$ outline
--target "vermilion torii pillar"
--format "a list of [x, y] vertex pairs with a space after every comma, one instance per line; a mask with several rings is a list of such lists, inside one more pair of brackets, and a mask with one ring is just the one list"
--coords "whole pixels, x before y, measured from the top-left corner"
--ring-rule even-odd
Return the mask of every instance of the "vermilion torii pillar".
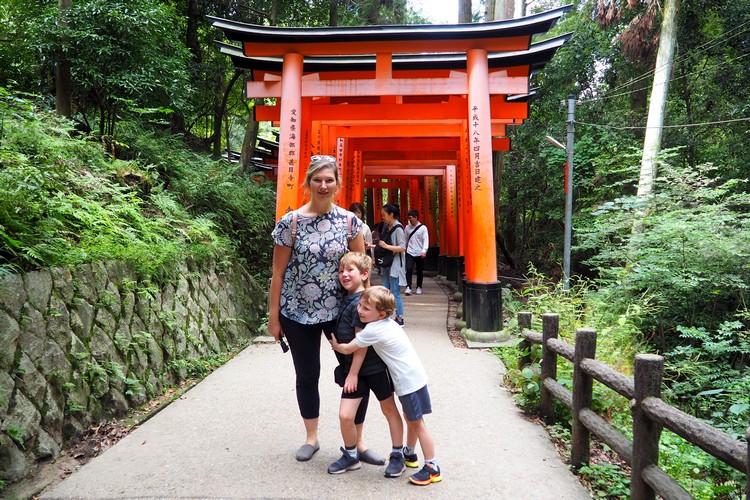
[[287, 212], [297, 207], [299, 186], [298, 181], [301, 169], [305, 168], [304, 160], [300, 157], [302, 149], [302, 136], [300, 128], [302, 115], [301, 87], [303, 64], [303, 58], [301, 54], [288, 53], [284, 55], [282, 83], [281, 112], [281, 132], [279, 142], [279, 169], [277, 181], [277, 197], [276, 218], [278, 219]]
[[[528, 114], [528, 104], [506, 99], [508, 95], [529, 93], [529, 74], [542, 68], [568, 39], [568, 34], [531, 45], [532, 35], [546, 33], [572, 5], [519, 19], [477, 24], [307, 28], [256, 26], [211, 17], [212, 24], [224, 31], [228, 38], [241, 42], [242, 48], [223, 46], [221, 51], [230, 56], [237, 67], [252, 69], [257, 80], [247, 84], [248, 97], [280, 98], [280, 105], [272, 110], [257, 110], [257, 120], [279, 120], [280, 140], [276, 217], [298, 205], [301, 171], [309, 160], [308, 148], [314, 154], [334, 154], [343, 168], [344, 180], [353, 175], [341, 201], [361, 200], [360, 191], [372, 185], [374, 196], [379, 191], [372, 179], [390, 179], [380, 187], [399, 186], [404, 211], [411, 179], [440, 178], [439, 209], [441, 249], [452, 257], [465, 253], [466, 269], [465, 305], [472, 313], [467, 319], [467, 339], [490, 340], [502, 329], [502, 308], [496, 261], [492, 159], [493, 136], [500, 137], [506, 124], [521, 124]], [[405, 158], [392, 170], [370, 175], [366, 151], [351, 145], [357, 138], [457, 138], [453, 159], [437, 165], [441, 173], [434, 176], [423, 171], [419, 158]], [[357, 152], [362, 151], [361, 171]]]

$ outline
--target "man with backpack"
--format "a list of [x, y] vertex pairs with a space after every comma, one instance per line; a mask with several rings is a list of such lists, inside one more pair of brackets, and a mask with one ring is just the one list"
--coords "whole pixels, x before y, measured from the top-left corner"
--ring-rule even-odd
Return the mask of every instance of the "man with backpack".
[[422, 294], [423, 275], [424, 265], [429, 244], [429, 236], [427, 227], [420, 223], [418, 219], [419, 215], [417, 210], [410, 210], [407, 215], [408, 217], [408, 223], [405, 229], [406, 239], [406, 284], [405, 295], [409, 296], [412, 292], [411, 285], [413, 272], [416, 267], [416, 295]]

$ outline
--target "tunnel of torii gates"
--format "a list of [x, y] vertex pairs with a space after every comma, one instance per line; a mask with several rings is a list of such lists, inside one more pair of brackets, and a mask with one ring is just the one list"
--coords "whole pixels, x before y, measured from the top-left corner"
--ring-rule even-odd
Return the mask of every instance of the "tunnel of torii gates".
[[464, 336], [470, 341], [493, 342], [503, 335], [501, 286], [498, 282], [494, 214], [492, 151], [510, 149], [505, 127], [520, 124], [528, 117], [529, 77], [541, 69], [570, 38], [570, 34], [531, 44], [532, 36], [546, 33], [572, 5], [523, 18], [475, 24], [372, 26], [305, 28], [273, 27], [246, 24], [218, 18], [209, 18], [214, 27], [222, 29], [228, 39], [242, 43], [241, 47], [218, 43], [237, 68], [252, 70], [252, 81], [247, 82], [247, 98], [275, 98], [276, 106], [256, 105], [256, 120], [279, 123], [276, 219], [306, 202], [302, 186], [311, 155], [327, 154], [336, 157], [344, 184], [336, 203], [346, 208], [354, 201], [366, 202], [371, 224], [380, 213], [384, 190], [388, 190], [386, 199], [400, 204], [402, 214], [415, 208], [430, 232], [430, 246], [439, 246], [438, 272], [458, 285], [463, 293]]

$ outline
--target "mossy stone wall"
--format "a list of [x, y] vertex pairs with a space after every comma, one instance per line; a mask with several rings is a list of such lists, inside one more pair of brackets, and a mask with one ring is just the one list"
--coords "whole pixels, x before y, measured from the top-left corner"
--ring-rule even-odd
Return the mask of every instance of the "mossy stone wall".
[[255, 334], [266, 305], [265, 293], [239, 265], [203, 267], [184, 263], [172, 284], [156, 286], [137, 277], [133, 270], [118, 262], [81, 265], [75, 269], [57, 268], [0, 278], [0, 479], [12, 482], [27, 476], [36, 460], [57, 456], [68, 441], [81, 435], [90, 424], [122, 415], [186, 377], [193, 364], [225, 352], [237, 341]]

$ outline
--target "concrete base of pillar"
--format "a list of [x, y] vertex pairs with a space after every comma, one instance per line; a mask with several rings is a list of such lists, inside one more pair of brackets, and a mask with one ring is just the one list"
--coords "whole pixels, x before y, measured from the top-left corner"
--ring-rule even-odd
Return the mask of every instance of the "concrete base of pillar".
[[482, 349], [514, 345], [517, 341], [517, 338], [513, 337], [510, 333], [504, 330], [493, 332], [477, 332], [469, 328], [462, 328], [461, 334], [470, 349]]
[[505, 330], [490, 332], [479, 332], [469, 328], [463, 328], [461, 333], [465, 340], [469, 341], [485, 343], [496, 343], [510, 340], [511, 334]]

